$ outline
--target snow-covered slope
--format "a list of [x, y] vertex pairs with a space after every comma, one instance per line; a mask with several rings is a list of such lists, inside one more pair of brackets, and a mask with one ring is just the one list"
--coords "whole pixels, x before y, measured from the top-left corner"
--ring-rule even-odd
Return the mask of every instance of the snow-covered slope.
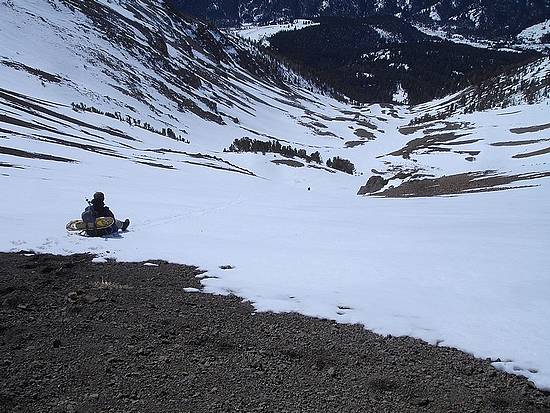
[[422, 120], [442, 119], [456, 113], [470, 113], [499, 108], [503, 108], [529, 104], [542, 104], [547, 106], [550, 99], [550, 58], [544, 57], [522, 66], [510, 68], [498, 76], [494, 77], [446, 98], [418, 106], [417, 111], [421, 116]]
[[[542, 94], [528, 104], [465, 114], [455, 110], [440, 118], [410, 125], [411, 120], [433, 112], [439, 102], [416, 108], [393, 106], [352, 106], [319, 94], [297, 76], [249, 47], [245, 48], [203, 24], [178, 17], [156, 0], [55, 0], [0, 3], [0, 179], [2, 191], [0, 250], [67, 253], [87, 251], [121, 260], [163, 259], [200, 266], [209, 272], [202, 281], [207, 292], [234, 293], [253, 302], [258, 310], [289, 311], [359, 323], [378, 333], [415, 336], [435, 344], [453, 346], [483, 357], [493, 357], [496, 366], [527, 377], [542, 388], [550, 388], [550, 331], [542, 327], [550, 316], [548, 289], [550, 212], [548, 99]], [[80, 214], [86, 197], [101, 189], [118, 217], [131, 217], [131, 231], [114, 238], [93, 239], [65, 233], [64, 223]], [[318, 151], [324, 160], [337, 156], [353, 161], [358, 172], [351, 176], [315, 163], [274, 154], [224, 152], [236, 138], [278, 141], [310, 153]], [[355, 194], [373, 174], [381, 185], [374, 196], [360, 197]], [[540, 61], [541, 69], [547, 70], [549, 61]]]
[[527, 28], [522, 31], [517, 37], [527, 41], [540, 42], [542, 38], [546, 35], [550, 34], [550, 19]]
[[542, 50], [546, 49], [550, 49], [550, 18], [540, 23], [529, 27], [518, 34], [517, 38], [520, 42], [525, 43], [534, 47]]
[[469, 36], [457, 33], [453, 30], [448, 28], [433, 26], [426, 26], [418, 23], [414, 26], [426, 35], [436, 37], [459, 44], [463, 44], [475, 47], [506, 51], [528, 51], [530, 50], [545, 53], [550, 49], [550, 40], [546, 37], [550, 35], [550, 24], [548, 20], [539, 24], [529, 27], [524, 30], [514, 38], [506, 40], [499, 39], [498, 41], [476, 36]]
[[288, 23], [265, 25], [261, 25], [245, 24], [240, 27], [229, 29], [228, 32], [250, 40], [256, 42], [260, 42], [265, 45], [269, 45], [267, 38], [279, 32], [283, 31], [300, 30], [306, 27], [319, 24], [310, 20], [298, 19]]

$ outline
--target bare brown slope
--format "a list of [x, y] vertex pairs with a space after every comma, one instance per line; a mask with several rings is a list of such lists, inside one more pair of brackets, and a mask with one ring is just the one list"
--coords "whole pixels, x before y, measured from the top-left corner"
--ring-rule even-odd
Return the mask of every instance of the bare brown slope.
[[236, 297], [226, 297], [184, 292], [183, 287], [200, 287], [195, 268], [162, 263], [155, 267], [138, 264], [93, 264], [87, 255], [66, 257], [13, 254], [0, 254], [0, 411], [9, 412], [307, 412], [550, 412], [550, 398], [529, 386], [525, 379], [498, 372], [488, 363], [452, 349], [431, 346], [410, 338], [381, 337], [358, 326], [341, 325], [298, 315], [253, 314], [253, 308]]

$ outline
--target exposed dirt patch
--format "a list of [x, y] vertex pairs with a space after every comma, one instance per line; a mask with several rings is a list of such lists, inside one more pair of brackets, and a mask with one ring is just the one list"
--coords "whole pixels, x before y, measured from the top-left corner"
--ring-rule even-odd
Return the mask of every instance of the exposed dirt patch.
[[425, 133], [431, 133], [449, 131], [461, 131], [471, 129], [471, 125], [469, 123], [457, 122], [449, 122], [445, 121], [441, 127], [434, 127], [425, 130]]
[[24, 169], [24, 168], [16, 166], [12, 164], [0, 161], [0, 167], [7, 168], [11, 168]]
[[339, 137], [335, 134], [334, 133], [329, 131], [315, 130], [315, 134], [319, 136], [326, 136], [342, 139], [344, 138]]
[[414, 126], [406, 126], [399, 128], [399, 132], [404, 135], [410, 135], [415, 133], [425, 128], [427, 126], [425, 125], [418, 125]]
[[[8, 106], [24, 111], [34, 116], [44, 117], [50, 121], [66, 126], [66, 124], [71, 124], [97, 131], [103, 132], [109, 135], [132, 141], [137, 141], [121, 131], [110, 128], [103, 128], [81, 121], [78, 119], [56, 112], [46, 107], [46, 104], [38, 101], [32, 98], [22, 94], [0, 88], [0, 99], [4, 100]], [[53, 128], [26, 122], [11, 117], [3, 116], [4, 122], [34, 129], [46, 130], [58, 132]]]
[[352, 148], [363, 145], [368, 143], [368, 141], [347, 141], [345, 144], [346, 147], [348, 148]]
[[24, 158], [46, 160], [50, 161], [65, 162], [78, 162], [78, 161], [71, 159], [56, 156], [45, 154], [24, 151], [22, 150], [4, 147], [0, 146], [0, 154], [2, 154]]
[[167, 165], [154, 162], [146, 161], [135, 161], [136, 163], [145, 165], [158, 168], [165, 169], [175, 169], [173, 165]]
[[[323, 123], [318, 121], [308, 122], [299, 121], [298, 123], [301, 125], [306, 127], [312, 130], [316, 135], [320, 136], [324, 136], [337, 137], [338, 139], [338, 136], [332, 132], [328, 131], [328, 127], [324, 124]], [[330, 120], [330, 118], [322, 116], [318, 116], [325, 120]], [[342, 139], [344, 138], [339, 138]]]
[[[356, 123], [357, 125], [367, 129], [376, 130], [378, 131], [379, 129], [376, 125], [368, 121], [362, 120], [357, 120]], [[382, 121], [386, 121], [386, 119], [382, 119]]]
[[409, 159], [412, 153], [421, 151], [434, 152], [447, 152], [451, 150], [437, 145], [448, 143], [466, 135], [464, 134], [458, 135], [453, 132], [444, 133], [431, 135], [427, 135], [421, 138], [414, 139], [408, 142], [405, 147], [397, 151], [391, 153], [388, 155], [401, 156], [405, 159]]
[[400, 133], [406, 135], [413, 134], [424, 129], [426, 134], [437, 132], [454, 131], [466, 130], [471, 128], [470, 123], [454, 122], [446, 122], [437, 121], [433, 122], [423, 123], [416, 125], [410, 125], [399, 128]]
[[9, 412], [398, 412], [550, 412], [550, 398], [529, 386], [525, 379], [496, 371], [490, 364], [453, 349], [431, 346], [410, 338], [381, 337], [357, 325], [343, 325], [293, 314], [253, 313], [253, 308], [232, 295], [228, 297], [183, 292], [185, 287], [200, 288], [196, 268], [158, 262], [123, 264], [116, 263], [92, 264], [91, 256], [81, 255], [67, 257], [0, 254], [0, 349], [2, 356], [0, 375], [0, 398], [2, 411]]
[[43, 126], [33, 123], [24, 121], [13, 117], [8, 115], [0, 114], [0, 122], [20, 127], [37, 130], [43, 130], [56, 131], [52, 128], [51, 128]]
[[389, 181], [378, 175], [374, 175], [369, 178], [366, 184], [359, 189], [357, 195], [364, 195], [374, 193], [379, 191], [385, 186], [386, 186]]
[[336, 171], [330, 168], [323, 166], [312, 164], [310, 164], [306, 167], [317, 169], [323, 170], [330, 173], [334, 174], [338, 173]]
[[521, 181], [529, 181], [550, 176], [550, 172], [538, 173], [532, 173], [508, 176], [506, 175], [500, 175], [495, 171], [484, 171], [459, 174], [428, 179], [414, 179], [403, 183], [397, 187], [393, 188], [389, 188], [382, 192], [377, 193], [374, 195], [393, 198], [412, 197], [426, 197], [481, 192], [486, 192], [522, 188], [537, 185], [527, 185], [511, 187], [502, 186]]
[[24, 71], [41, 79], [42, 81], [54, 83], [60, 83], [63, 79], [62, 77], [28, 66], [18, 62], [14, 62], [6, 60], [0, 60], [0, 64], [14, 68], [14, 69]]
[[327, 129], [328, 127], [324, 124], [320, 122], [316, 121], [314, 122], [312, 122], [311, 125], [318, 128], [323, 129]]
[[478, 151], [454, 151], [454, 153], [456, 153], [460, 155], [466, 155], [465, 160], [470, 162], [474, 162], [476, 160], [476, 156], [477, 156], [482, 152]]
[[[0, 128], [0, 133], [4, 133], [10, 135], [19, 136], [23, 136], [23, 134], [8, 129], [2, 128]], [[5, 139], [6, 139], [6, 136], [0, 136], [0, 138]]]
[[354, 134], [359, 137], [359, 138], [372, 140], [375, 139], [375, 134], [365, 129], [363, 129], [359, 128], [354, 131]]
[[334, 121], [343, 122], [352, 122], [354, 119], [354, 117], [337, 116], [329, 119], [334, 122]]
[[528, 140], [514, 141], [510, 141], [496, 142], [491, 144], [491, 146], [501, 147], [503, 146], [507, 147], [508, 146], [520, 146], [534, 144], [547, 141], [550, 141], [550, 139], [538, 139], [534, 140]]
[[341, 113], [345, 114], [343, 115], [354, 116], [359, 116], [361, 115], [360, 111], [341, 110]]
[[510, 132], [517, 134], [523, 134], [528, 133], [537, 132], [545, 130], [550, 129], [550, 123], [542, 125], [536, 125], [528, 127], [516, 128], [510, 130]]
[[478, 151], [454, 151], [455, 153], [460, 154], [465, 154], [471, 156], [477, 156], [482, 152]]
[[[34, 139], [40, 140], [45, 142], [49, 142], [69, 147], [72, 147], [95, 153], [121, 159], [129, 159], [124, 156], [119, 154], [115, 151], [113, 149], [101, 147], [95, 145], [78, 143], [59, 138], [38, 134], [33, 134]], [[84, 138], [80, 138], [76, 137], [78, 139], [84, 140]]]
[[545, 148], [540, 150], [514, 155], [512, 158], [518, 159], [523, 158], [527, 158], [531, 157], [538, 156], [550, 153], [550, 146], [549, 148]]
[[445, 143], [446, 146], [455, 146], [471, 144], [479, 142], [483, 140], [484, 139], [471, 139], [467, 140], [463, 140], [448, 142]]
[[[181, 151], [163, 148], [157, 149], [149, 149], [145, 151], [163, 154], [167, 153], [184, 155], [192, 158], [218, 162], [227, 166], [220, 166], [215, 169], [217, 169], [230, 171], [234, 172], [238, 172], [244, 174], [252, 176], [256, 176], [254, 173], [246, 169], [240, 167], [219, 157], [214, 156], [206, 154], [198, 153], [192, 153]], [[183, 161], [187, 163], [211, 167], [216, 165], [212, 164], [214, 163], [202, 164], [197, 162], [187, 161]]]
[[498, 114], [498, 116], [505, 116], [521, 113], [521, 110], [517, 111], [515, 111], [504, 113]]
[[205, 167], [213, 169], [231, 172], [252, 176], [256, 176], [256, 175], [250, 172], [251, 173], [244, 172], [243, 170], [239, 169], [235, 169], [228, 167], [222, 166], [217, 164], [209, 163], [204, 163], [192, 161], [182, 161], [182, 163], [184, 163], [197, 166]]
[[278, 165], [284, 165], [292, 167], [304, 167], [305, 165], [304, 163], [297, 161], [289, 159], [284, 159], [286, 160], [272, 160], [271, 162]]

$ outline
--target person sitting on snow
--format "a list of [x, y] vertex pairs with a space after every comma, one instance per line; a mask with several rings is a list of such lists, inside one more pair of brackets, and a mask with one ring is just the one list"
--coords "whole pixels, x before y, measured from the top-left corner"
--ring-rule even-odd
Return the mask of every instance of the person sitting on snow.
[[128, 227], [130, 223], [130, 219], [126, 219], [124, 222], [115, 219], [113, 212], [104, 204], [105, 197], [102, 192], [96, 192], [93, 197], [92, 201], [89, 201], [89, 205], [82, 214], [82, 220], [87, 223], [95, 223], [96, 218], [105, 217], [113, 217], [114, 222], [110, 227], [99, 229], [89, 229], [85, 231], [88, 236], [98, 237], [116, 233], [120, 230], [125, 231]]

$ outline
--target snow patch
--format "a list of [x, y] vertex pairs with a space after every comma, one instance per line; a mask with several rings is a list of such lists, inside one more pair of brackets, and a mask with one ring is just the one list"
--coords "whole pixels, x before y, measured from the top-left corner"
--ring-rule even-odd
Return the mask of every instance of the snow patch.
[[268, 38], [282, 31], [300, 30], [307, 27], [319, 25], [319, 23], [316, 23], [310, 20], [298, 19], [290, 23], [269, 25], [262, 26], [250, 24], [246, 24], [241, 27], [229, 29], [228, 32], [235, 35], [257, 42], [269, 45]]
[[408, 103], [408, 95], [400, 83], [397, 85], [397, 89], [396, 91], [393, 95], [393, 101], [396, 103], [404, 104]]
[[517, 36], [518, 40], [523, 42], [530, 43], [541, 43], [543, 37], [550, 34], [550, 19], [532, 26], [524, 30]]
[[374, 30], [379, 34], [380, 38], [388, 43], [392, 43], [401, 41], [401, 36], [396, 34], [377, 27], [373, 27]]
[[430, 8], [430, 18], [434, 21], [438, 22], [441, 21], [441, 17], [438, 12], [437, 9], [437, 7], [435, 5]]

